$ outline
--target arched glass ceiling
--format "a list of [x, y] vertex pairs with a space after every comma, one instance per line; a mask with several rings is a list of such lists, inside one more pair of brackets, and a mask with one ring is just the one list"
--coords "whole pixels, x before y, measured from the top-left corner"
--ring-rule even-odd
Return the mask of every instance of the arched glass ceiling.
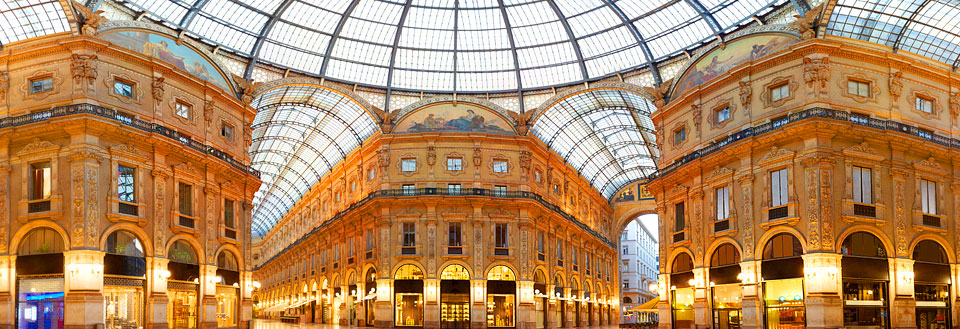
[[253, 197], [252, 232], [254, 238], [264, 236], [310, 188], [325, 174], [378, 129], [376, 122], [357, 102], [331, 90], [314, 86], [293, 85], [270, 90], [257, 98], [251, 105], [259, 111], [253, 123], [253, 140], [249, 150], [253, 168], [261, 172], [262, 185]]
[[53, 0], [18, 0], [14, 1], [0, 1], [0, 45], [6, 44], [30, 38], [56, 33], [70, 31], [69, 24], [65, 16], [65, 12], [59, 1]]
[[407, 0], [128, 0], [119, 2], [196, 36], [252, 58], [251, 64], [265, 62], [320, 77], [378, 87], [404, 90], [454, 92], [490, 92], [540, 88], [591, 80], [644, 66], [714, 38], [716, 34], [750, 22], [752, 16], [765, 14], [786, 0]]
[[630, 182], [647, 177], [656, 171], [655, 161], [660, 157], [656, 145], [654, 126], [649, 116], [656, 109], [648, 100], [634, 93], [611, 89], [599, 89], [570, 96], [546, 109], [536, 120], [531, 132], [538, 137], [565, 159], [603, 195], [609, 198], [618, 190]]
[[833, 10], [827, 28], [827, 32], [834, 35], [868, 41], [903, 50], [943, 62], [954, 67], [960, 66], [960, 2], [953, 0], [839, 0]]

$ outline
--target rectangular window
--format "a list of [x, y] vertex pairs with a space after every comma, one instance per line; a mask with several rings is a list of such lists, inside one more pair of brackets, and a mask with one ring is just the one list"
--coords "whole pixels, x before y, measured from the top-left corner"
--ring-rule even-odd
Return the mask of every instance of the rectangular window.
[[853, 192], [854, 202], [868, 204], [873, 204], [872, 195], [872, 172], [870, 168], [861, 167], [857, 166], [853, 166], [852, 170]]
[[221, 126], [221, 136], [228, 139], [233, 139], [233, 133], [234, 129], [233, 126], [225, 123], [224, 122]]
[[122, 165], [118, 165], [118, 198], [120, 202], [134, 203], [136, 202], [135, 187], [135, 168], [129, 167]]
[[922, 213], [927, 214], [933, 215], [937, 215], [937, 183], [933, 181], [925, 179], [921, 179], [920, 183], [921, 195], [921, 199]]
[[574, 266], [578, 265], [578, 248], [574, 246], [574, 247], [571, 248], [571, 261]]
[[179, 101], [175, 102], [175, 113], [176, 115], [185, 119], [190, 119], [191, 115], [191, 107], [190, 105], [183, 102]]
[[502, 186], [498, 185], [499, 186], [494, 186], [494, 191], [493, 189], [494, 195], [494, 196], [499, 197], [504, 197], [506, 196], [507, 188], [506, 186]]
[[679, 232], [685, 230], [685, 223], [684, 202], [679, 203], [675, 204], [675, 228], [674, 232]]
[[180, 182], [179, 185], [179, 214], [187, 216], [192, 216], [192, 186], [186, 183]]
[[853, 80], [848, 80], [847, 86], [848, 88], [848, 94], [860, 96], [865, 97], [870, 97], [871, 95], [870, 87], [870, 83], [861, 81]]
[[771, 195], [772, 199], [771, 204], [772, 207], [777, 207], [785, 205], [788, 203], [788, 193], [787, 168], [777, 170], [770, 172], [771, 188]]
[[770, 88], [769, 91], [769, 96], [770, 102], [775, 102], [781, 100], [790, 96], [789, 84], [784, 83]]
[[728, 107], [724, 107], [717, 110], [716, 111], [716, 122], [719, 123], [723, 122], [729, 119], [730, 117], [730, 108]]
[[461, 185], [459, 184], [448, 184], [448, 193], [451, 195], [459, 195], [461, 192]]
[[716, 205], [717, 215], [716, 219], [719, 220], [725, 219], [729, 217], [729, 187], [725, 187], [717, 188], [715, 193], [716, 197]]
[[505, 173], [508, 171], [508, 167], [507, 162], [506, 160], [494, 160], [493, 165], [493, 172], [496, 173]]
[[933, 113], [933, 100], [929, 98], [923, 97], [916, 97], [916, 109], [927, 113]]
[[234, 201], [229, 199], [224, 199], [223, 211], [224, 223], [225, 226], [232, 229], [235, 228], [234, 210]]
[[406, 184], [402, 185], [402, 194], [405, 196], [411, 196], [415, 194], [415, 185], [413, 184]]
[[495, 223], [495, 247], [500, 248], [508, 248], [508, 225], [505, 223]]
[[48, 76], [48, 77], [35, 78], [30, 80], [30, 94], [37, 94], [52, 91], [53, 89], [53, 78]]
[[402, 159], [401, 162], [401, 171], [406, 172], [411, 172], [416, 171], [416, 159]]
[[51, 164], [50, 162], [43, 162], [31, 164], [31, 200], [41, 200], [50, 198], [51, 194], [52, 175]]
[[[558, 239], [557, 239], [556, 243], [556, 247], [557, 259], [562, 261], [564, 257], [563, 256], [562, 240]], [[562, 263], [558, 263], [558, 264], [562, 266]]]
[[374, 249], [375, 245], [375, 237], [373, 229], [366, 229], [365, 233], [366, 245], [366, 251], [370, 251]]
[[537, 231], [537, 252], [542, 254], [546, 251], [544, 251], [545, 246], [544, 245], [545, 239], [544, 232], [542, 231]]
[[131, 98], [133, 97], [132, 84], [125, 81], [115, 80], [114, 83], [114, 93], [120, 96]]
[[452, 171], [458, 171], [462, 170], [462, 158], [448, 158], [447, 161], [447, 170]]
[[375, 170], [372, 168], [371, 167], [368, 171], [368, 180], [373, 180], [375, 177]]
[[448, 225], [448, 246], [457, 247], [462, 246], [462, 223], [458, 222], [449, 222]]
[[675, 131], [674, 132], [674, 144], [678, 144], [684, 141], [686, 136], [685, 132], [685, 128], [682, 128]]
[[403, 237], [402, 245], [405, 247], [412, 247], [416, 245], [416, 227], [415, 223], [410, 222], [402, 223], [402, 239]]

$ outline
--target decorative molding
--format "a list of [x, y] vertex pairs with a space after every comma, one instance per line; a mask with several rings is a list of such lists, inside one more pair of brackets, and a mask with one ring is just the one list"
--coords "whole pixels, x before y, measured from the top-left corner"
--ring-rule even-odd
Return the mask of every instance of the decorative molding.
[[45, 154], [55, 154], [59, 152], [61, 145], [50, 142], [45, 140], [40, 140], [39, 138], [35, 138], [29, 143], [23, 147], [14, 154], [15, 156], [22, 157], [40, 153]]
[[[417, 155], [411, 153], [407, 153], [397, 158], [396, 166], [399, 174], [409, 177], [418, 174], [420, 169], [422, 165]], [[412, 171], [403, 171], [402, 162], [406, 159], [413, 159], [415, 163], [415, 169]]]
[[[682, 121], [675, 124], [671, 130], [670, 143], [672, 145], [673, 149], [677, 149], [682, 147], [690, 138], [688, 128], [686, 121]], [[681, 142], [676, 140], [676, 133], [684, 129], [684, 138]]]
[[874, 149], [870, 147], [868, 142], [862, 141], [861, 143], [845, 148], [841, 151], [845, 156], [861, 158], [865, 159], [879, 162], [885, 160], [884, 156]]
[[[130, 76], [122, 73], [119, 74], [111, 72], [105, 80], [104, 78], [104, 84], [107, 89], [109, 95], [114, 98], [125, 104], [142, 104], [142, 100], [143, 92], [138, 81]], [[115, 83], [118, 79], [128, 83], [131, 85], [131, 97], [128, 97], [117, 94], [114, 87]]]
[[949, 171], [939, 164], [934, 157], [929, 157], [928, 159], [917, 161], [912, 164], [915, 170], [928, 173], [940, 177], [944, 177], [948, 175]]
[[466, 159], [464, 155], [457, 152], [453, 152], [444, 155], [444, 159], [458, 158], [461, 159], [461, 170], [450, 170], [446, 163], [443, 164], [444, 170], [446, 173], [452, 176], [456, 176], [461, 174], [465, 172], [467, 165]]
[[902, 75], [902, 71], [894, 71], [889, 74], [889, 78], [888, 85], [890, 94], [893, 99], [894, 108], [898, 106], [899, 98], [901, 96], [903, 88]]
[[[512, 162], [508, 157], [502, 154], [497, 154], [490, 157], [490, 162], [489, 160], [487, 166], [491, 175], [501, 178], [508, 176], [513, 173], [514, 166]], [[494, 164], [499, 161], [505, 161], [507, 165], [507, 172], [494, 172]]]
[[7, 72], [0, 71], [0, 106], [6, 106], [7, 95], [10, 87], [9, 76]]
[[[760, 98], [764, 105], [764, 107], [778, 107], [795, 98], [799, 87], [793, 76], [781, 76], [773, 79], [763, 86], [763, 92], [761, 93]], [[776, 101], [772, 101], [769, 99], [770, 95], [770, 91], [772, 87], [781, 85], [786, 84], [789, 90], [789, 95]]]
[[[937, 97], [931, 92], [927, 90], [923, 90], [913, 89], [912, 92], [908, 98], [908, 101], [911, 105], [912, 111], [920, 114], [924, 118], [930, 120], [935, 119], [939, 119], [940, 115], [943, 110], [942, 106], [938, 97]], [[931, 100], [932, 104], [932, 113], [929, 113], [916, 108], [916, 103], [917, 99], [922, 97]]]
[[[727, 98], [723, 99], [718, 99], [711, 108], [711, 112], [708, 116], [707, 120], [711, 127], [715, 129], [721, 129], [734, 120], [737, 107], [731, 98]], [[729, 108], [729, 117], [725, 120], [721, 122], [718, 122], [718, 112], [724, 108]]]
[[829, 57], [822, 55], [803, 57], [803, 77], [809, 91], [813, 93], [815, 97], [828, 96], [829, 91], [827, 87], [830, 79], [830, 62]]
[[765, 154], [757, 163], [761, 166], [765, 166], [770, 163], [782, 161], [792, 159], [796, 153], [793, 151], [785, 148], [781, 148], [777, 146], [773, 146], [770, 151]]
[[[51, 95], [59, 93], [63, 80], [60, 76], [59, 71], [55, 69], [53, 70], [46, 70], [40, 69], [31, 74], [24, 77], [23, 83], [19, 86], [19, 90], [24, 100], [42, 100]], [[52, 86], [51, 90], [37, 93], [30, 93], [30, 82], [33, 80], [47, 77], [49, 76], [52, 81]]]
[[83, 94], [95, 92], [95, 84], [98, 74], [98, 70], [97, 66], [98, 62], [98, 58], [96, 54], [75, 54], [77, 53], [71, 55], [71, 70], [74, 82], [74, 91]]
[[749, 77], [745, 77], [739, 81], [739, 85], [738, 94], [740, 98], [740, 102], [743, 107], [745, 111], [745, 115], [749, 113], [750, 106], [752, 102], [752, 83], [749, 79]]
[[[869, 102], [873, 103], [877, 103], [878, 95], [881, 93], [877, 80], [869, 77], [865, 74], [859, 72], [853, 73], [841, 72], [842, 77], [837, 83], [842, 96], [850, 98], [859, 103], [865, 103]], [[850, 81], [868, 83], [870, 87], [870, 96], [863, 96], [856, 94], [850, 94], [849, 91], [848, 85]]]
[[[196, 125], [197, 121], [197, 112], [195, 103], [190, 101], [188, 97], [184, 95], [177, 93], [178, 94], [173, 94], [169, 101], [167, 102], [170, 113], [170, 117], [174, 118], [178, 120], [183, 124], [188, 125]], [[189, 118], [185, 118], [177, 114], [177, 103], [181, 103], [189, 106]]]

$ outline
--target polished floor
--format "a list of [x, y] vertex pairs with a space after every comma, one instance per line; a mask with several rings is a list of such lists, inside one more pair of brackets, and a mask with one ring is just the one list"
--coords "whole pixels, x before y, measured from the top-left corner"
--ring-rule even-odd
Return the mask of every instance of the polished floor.
[[[253, 322], [252, 329], [286, 329], [297, 328], [302, 329], [306, 328], [313, 329], [328, 329], [351, 328], [358, 328], [356, 327], [344, 326], [329, 324], [316, 324], [312, 323], [308, 324], [300, 324], [282, 323], [277, 320], [272, 320], [254, 319]], [[584, 329], [617, 329], [619, 326], [614, 325], [610, 326], [600, 326], [578, 327]]]

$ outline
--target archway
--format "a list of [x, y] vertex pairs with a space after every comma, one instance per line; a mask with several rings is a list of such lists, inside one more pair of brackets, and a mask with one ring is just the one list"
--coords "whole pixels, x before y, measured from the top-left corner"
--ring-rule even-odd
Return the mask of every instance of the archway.
[[494, 265], [487, 273], [487, 294], [486, 298], [487, 310], [487, 328], [512, 328], [516, 326], [516, 313], [517, 309], [516, 300], [516, 289], [517, 289], [515, 272], [510, 268], [504, 265]]
[[546, 327], [548, 297], [549, 297], [547, 290], [547, 280], [543, 270], [538, 268], [534, 273], [534, 291], [536, 327], [538, 329], [542, 329]]
[[670, 275], [671, 293], [672, 322], [673, 328], [693, 328], [694, 314], [693, 306], [695, 286], [695, 280], [693, 270], [693, 260], [690, 254], [686, 252], [682, 252], [675, 257], [671, 263], [669, 271]]
[[364, 313], [364, 320], [365, 326], [371, 327], [375, 325], [375, 314], [376, 290], [377, 285], [376, 280], [377, 272], [375, 268], [369, 267], [363, 277], [364, 279], [363, 289], [366, 290], [361, 294], [362, 298]]
[[144, 246], [138, 237], [129, 231], [121, 230], [116, 230], [107, 237], [104, 249], [105, 253], [104, 262], [103, 294], [105, 303], [105, 322], [110, 323], [128, 323], [139, 326], [144, 325], [144, 295], [146, 288], [146, 260], [144, 256]]
[[168, 267], [170, 274], [167, 284], [167, 291], [169, 299], [167, 306], [168, 325], [174, 329], [198, 328], [199, 322], [198, 316], [200, 303], [199, 302], [200, 276], [199, 259], [196, 251], [191, 244], [181, 239], [173, 242], [168, 250], [167, 256], [169, 260]]
[[916, 300], [916, 321], [918, 329], [927, 329], [948, 328], [952, 327], [950, 303], [951, 298], [950, 261], [944, 248], [936, 241], [927, 239], [919, 242], [914, 248], [913, 254], [914, 266], [914, 293]]
[[239, 289], [240, 277], [239, 264], [236, 255], [232, 252], [228, 250], [222, 250], [217, 257], [216, 283], [217, 315], [218, 327], [236, 327], [238, 323], [239, 313]]
[[470, 275], [468, 270], [465, 266], [458, 264], [450, 264], [443, 269], [440, 276], [440, 310], [441, 328], [462, 329], [470, 327]]
[[18, 327], [24, 328], [35, 327], [42, 327], [46, 324], [51, 324], [62, 329], [65, 316], [64, 311], [64, 257], [63, 253], [65, 246], [63, 238], [56, 230], [46, 227], [38, 227], [28, 232], [21, 241], [17, 251], [16, 265], [17, 299], [17, 317]]
[[424, 277], [423, 272], [420, 267], [412, 264], [404, 264], [397, 269], [394, 275], [395, 324], [398, 327], [423, 327], [423, 307]]
[[[622, 301], [624, 297], [630, 297], [632, 304], [620, 303], [620, 309], [614, 311], [621, 314], [616, 318], [610, 320], [617, 321], [621, 323], [655, 323], [656, 317], [650, 308], [638, 311], [630, 311], [640, 305], [659, 297], [658, 291], [649, 287], [657, 287], [659, 268], [659, 217], [654, 213], [647, 213], [644, 209], [634, 208], [625, 216], [634, 216], [628, 220], [624, 220], [620, 228], [618, 253], [620, 280], [619, 296], [610, 296], [618, 301]], [[635, 190], [641, 188], [636, 185], [628, 188]]]
[[712, 299], [713, 317], [719, 326], [728, 326], [734, 323], [737, 327], [742, 326], [743, 321], [741, 304], [742, 296], [742, 288], [740, 284], [740, 264], [741, 258], [738, 250], [732, 243], [724, 243], [715, 249], [711, 255], [709, 272], [710, 284], [710, 294]]
[[761, 266], [761, 272], [766, 324], [768, 328], [773, 328], [787, 326], [805, 326], [804, 285], [803, 287], [804, 267], [802, 256], [804, 251], [799, 240], [791, 233], [782, 232], [774, 235], [767, 241], [763, 248]]
[[844, 325], [852, 327], [869, 326], [889, 327], [889, 307], [888, 303], [889, 269], [887, 254], [883, 244], [878, 237], [870, 233], [861, 231], [852, 233], [841, 242], [841, 259], [842, 294], [844, 301]]

